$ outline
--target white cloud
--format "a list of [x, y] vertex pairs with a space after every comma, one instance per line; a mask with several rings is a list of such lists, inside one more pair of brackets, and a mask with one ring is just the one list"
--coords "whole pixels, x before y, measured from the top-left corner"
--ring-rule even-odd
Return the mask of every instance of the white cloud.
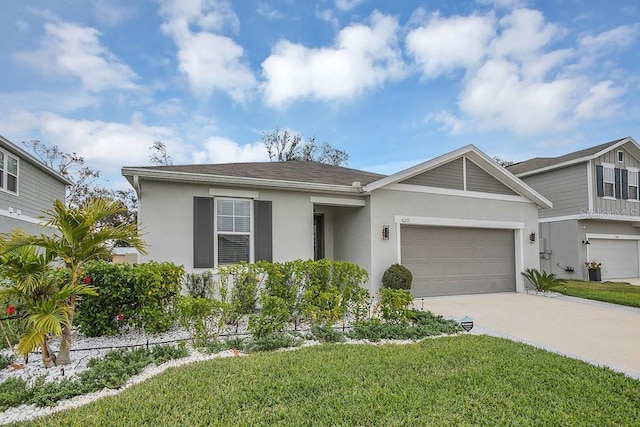
[[588, 50], [607, 50], [613, 47], [628, 47], [637, 39], [640, 32], [640, 25], [636, 24], [634, 25], [627, 25], [618, 27], [611, 30], [594, 35], [584, 35], [579, 41], [581, 46]]
[[615, 102], [624, 92], [623, 88], [614, 87], [612, 81], [603, 81], [589, 88], [588, 92], [585, 98], [576, 106], [575, 111], [576, 117], [580, 119], [587, 119], [609, 117], [614, 115], [619, 111], [619, 107]]
[[97, 20], [107, 26], [115, 26], [134, 15], [134, 10], [131, 8], [123, 7], [113, 4], [113, 1], [109, 0], [98, 0], [94, 3], [95, 11], [95, 15]]
[[365, 0], [336, 0], [335, 3], [337, 9], [343, 11], [347, 12], [350, 11], [361, 4], [365, 2]]
[[[244, 101], [250, 98], [251, 92], [256, 87], [256, 80], [250, 68], [243, 63], [244, 49], [230, 38], [215, 33], [229, 27], [236, 32], [239, 27], [239, 20], [228, 3], [205, 0], [162, 0], [161, 5], [161, 14], [166, 20], [162, 27], [164, 32], [172, 37], [178, 47], [177, 57], [180, 71], [186, 75], [193, 92], [200, 95], [209, 95], [215, 90], [226, 92], [236, 101]], [[193, 25], [197, 26], [201, 31], [191, 30]]]
[[263, 73], [266, 80], [263, 87], [266, 104], [275, 107], [282, 107], [297, 100], [307, 98], [329, 101], [351, 99], [367, 90], [383, 85], [386, 81], [403, 77], [405, 72], [400, 50], [397, 46], [398, 21], [394, 18], [374, 11], [369, 20], [369, 25], [355, 24], [345, 28], [339, 32], [334, 46], [327, 48], [313, 49], [284, 40], [279, 42], [272, 50], [271, 55], [262, 63]]
[[428, 78], [434, 78], [442, 74], [448, 73], [458, 68], [467, 68], [477, 66], [486, 54], [486, 45], [495, 32], [495, 19], [491, 16], [470, 15], [465, 17], [457, 16], [449, 18], [443, 18], [434, 13], [426, 24], [409, 32], [406, 39], [407, 49], [421, 68], [424, 76]]
[[529, 55], [536, 54], [562, 33], [561, 29], [554, 24], [546, 22], [544, 15], [540, 11], [528, 9], [516, 9], [510, 14], [500, 19], [501, 34], [493, 42], [491, 48], [495, 56], [502, 57], [510, 56], [519, 59], [525, 58]]
[[425, 119], [426, 121], [439, 123], [442, 125], [438, 130], [454, 135], [460, 134], [464, 130], [465, 124], [463, 120], [446, 111], [442, 111], [434, 114], [429, 114]]
[[42, 40], [40, 49], [29, 52], [21, 52], [14, 55], [16, 59], [37, 69], [44, 74], [48, 74], [79, 79], [85, 88], [95, 93], [107, 89], [134, 89], [138, 87], [134, 82], [138, 77], [126, 64], [122, 62], [110, 51], [101, 44], [99, 38], [101, 34], [98, 30], [66, 22], [50, 22], [45, 25], [46, 35]]
[[258, 142], [251, 144], [240, 145], [231, 140], [221, 137], [210, 137], [204, 142], [203, 146], [204, 150], [194, 152], [193, 157], [193, 161], [197, 163], [223, 163], [246, 162], [267, 161], [269, 160], [267, 152], [262, 142]]

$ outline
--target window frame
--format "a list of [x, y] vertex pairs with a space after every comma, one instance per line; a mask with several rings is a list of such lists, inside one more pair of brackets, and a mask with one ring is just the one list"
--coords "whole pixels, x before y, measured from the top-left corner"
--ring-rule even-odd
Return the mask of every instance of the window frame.
[[[602, 174], [603, 178], [603, 186], [604, 198], [615, 199], [616, 192], [615, 189], [615, 166], [610, 164], [603, 163], [601, 164], [603, 172]], [[606, 173], [607, 169], [611, 170], [611, 175], [612, 179], [611, 181], [607, 181]], [[611, 195], [607, 195], [607, 184], [611, 184]]]
[[617, 153], [617, 162], [620, 163], [624, 163], [624, 151], [622, 150], [618, 150]]
[[[254, 224], [254, 204], [252, 199], [228, 197], [215, 197], [214, 200], [213, 212], [214, 220], [213, 241], [214, 247], [214, 267], [231, 265], [240, 261], [221, 264], [219, 261], [219, 245], [218, 240], [220, 235], [249, 235], [249, 258], [248, 263], [254, 263], [255, 252], [254, 249], [254, 239], [255, 235]], [[222, 201], [246, 202], [249, 206], [249, 232], [223, 231], [218, 231], [218, 203]]]
[[[640, 178], [639, 176], [640, 168], [628, 167], [626, 168], [627, 172], [628, 198], [627, 200], [634, 201], [640, 201]], [[635, 177], [636, 181], [635, 185], [631, 185], [631, 176]], [[632, 197], [631, 187], [635, 187], [635, 192]]]
[[[13, 195], [19, 195], [20, 167], [20, 158], [10, 153], [5, 150], [0, 150], [0, 154], [2, 154], [2, 160], [0, 166], [0, 190]], [[9, 176], [15, 177], [15, 191], [8, 188]], [[16, 173], [14, 174], [9, 172], [9, 164], [11, 161], [15, 161], [16, 167]]]

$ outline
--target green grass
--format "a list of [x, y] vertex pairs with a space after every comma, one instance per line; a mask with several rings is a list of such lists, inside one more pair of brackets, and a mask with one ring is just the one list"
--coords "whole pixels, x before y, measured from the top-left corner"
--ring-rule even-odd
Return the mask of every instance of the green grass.
[[36, 420], [26, 425], [67, 426], [267, 426], [282, 425], [305, 426], [357, 426], [530, 425], [599, 425], [640, 425], [640, 382], [615, 372], [541, 350], [524, 344], [487, 336], [463, 335], [427, 340], [411, 345], [354, 345], [330, 344], [285, 352], [259, 353], [244, 357], [220, 359], [167, 370], [162, 374], [112, 397], [106, 398], [83, 407]]
[[627, 283], [609, 282], [568, 281], [566, 287], [561, 285], [551, 288], [552, 291], [567, 295], [633, 307], [640, 307], [640, 286], [631, 285]]

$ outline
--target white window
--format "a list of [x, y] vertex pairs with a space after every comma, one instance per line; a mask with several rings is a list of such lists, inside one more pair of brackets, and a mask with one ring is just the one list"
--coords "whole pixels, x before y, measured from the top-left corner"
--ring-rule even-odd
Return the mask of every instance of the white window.
[[617, 152], [617, 159], [619, 163], [623, 163], [624, 161], [624, 151], [620, 150], [618, 151]]
[[18, 192], [18, 159], [4, 152], [0, 151], [0, 189], [16, 193]]
[[615, 197], [615, 170], [613, 166], [603, 165], [603, 172], [604, 194], [605, 197]]
[[639, 178], [638, 169], [632, 168], [627, 168], [628, 190], [628, 198], [634, 200], [638, 200]]
[[215, 230], [216, 236], [215, 243], [216, 247], [215, 252], [217, 255], [217, 264], [224, 265], [237, 263], [242, 261], [251, 262], [252, 258], [251, 250], [252, 246], [251, 242], [252, 238], [252, 204], [250, 200], [240, 199], [231, 199], [215, 198], [216, 207]]

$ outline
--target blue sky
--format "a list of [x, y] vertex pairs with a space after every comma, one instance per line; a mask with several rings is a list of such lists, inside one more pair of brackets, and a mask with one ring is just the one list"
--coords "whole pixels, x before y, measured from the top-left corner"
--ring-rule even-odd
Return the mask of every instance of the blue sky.
[[350, 167], [389, 174], [471, 143], [491, 155], [518, 161], [537, 156], [553, 156], [627, 136], [640, 139], [640, 5], [634, 1], [557, 0], [541, 1], [499, 0], [456, 1], [278, 0], [246, 0], [229, 2], [209, 0], [26, 0], [0, 2], [0, 26], [4, 29], [0, 45], [0, 134], [15, 142], [35, 139], [83, 155], [91, 166], [104, 172], [112, 187], [128, 186], [118, 172], [122, 166], [149, 165], [150, 147], [156, 139], [165, 142], [176, 164], [269, 160], [260, 137], [277, 126], [348, 151]]

